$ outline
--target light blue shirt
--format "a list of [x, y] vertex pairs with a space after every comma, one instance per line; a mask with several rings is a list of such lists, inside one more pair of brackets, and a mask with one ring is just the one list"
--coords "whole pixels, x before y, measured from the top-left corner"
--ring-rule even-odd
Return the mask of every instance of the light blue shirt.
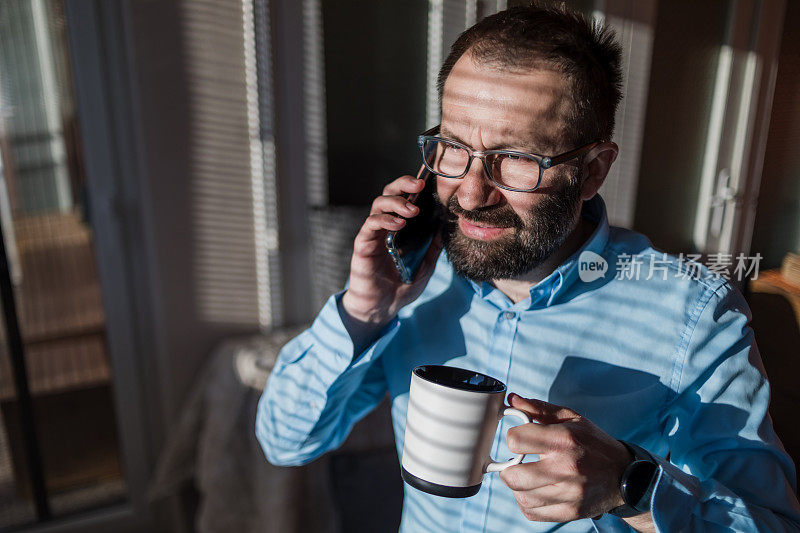
[[[401, 455], [411, 370], [419, 364], [447, 364], [486, 373], [507, 383], [509, 391], [574, 409], [612, 436], [641, 445], [659, 458], [660, 468], [652, 499], [652, 515], [658, 531], [797, 531], [800, 527], [800, 507], [797, 502], [795, 468], [775, 434], [768, 415], [769, 387], [750, 327], [750, 310], [739, 292], [704, 268], [692, 273], [687, 263], [657, 251], [643, 235], [608, 225], [603, 202], [598, 195], [584, 205], [583, 216], [596, 222], [596, 229], [583, 247], [531, 290], [529, 298], [515, 304], [489, 283], [477, 284], [456, 276], [443, 253], [423, 294], [399, 314], [364, 352], [357, 354], [337, 310], [341, 294], [332, 296], [310, 328], [283, 347], [259, 404], [255, 431], [270, 463], [281, 465], [301, 465], [340, 445], [354, 424], [390, 393], [397, 450]], [[460, 500], [431, 496], [406, 485], [401, 532], [630, 531], [626, 523], [611, 515], [561, 524], [530, 522], [521, 514], [511, 491], [496, 474], [486, 474], [478, 495]], [[508, 426], [504, 420], [493, 444], [492, 456], [500, 461], [512, 457], [502, 436]], [[609, 266], [598, 278], [588, 282], [589, 262]]]

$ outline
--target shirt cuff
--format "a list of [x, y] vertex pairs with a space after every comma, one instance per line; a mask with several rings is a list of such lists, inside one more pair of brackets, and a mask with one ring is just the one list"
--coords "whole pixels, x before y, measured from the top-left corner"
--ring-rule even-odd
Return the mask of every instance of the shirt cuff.
[[393, 318], [380, 332], [374, 341], [358, 354], [354, 353], [354, 346], [353, 341], [344, 324], [339, 309], [339, 303], [346, 290], [342, 290], [329, 298], [309, 330], [313, 344], [325, 347], [327, 351], [333, 352], [339, 364], [358, 366], [368, 364], [371, 360], [382, 352], [396, 334], [399, 328], [399, 321], [397, 317]]
[[685, 530], [688, 526], [691, 515], [691, 510], [696, 506], [702, 490], [698, 479], [685, 472], [665, 459], [653, 455], [654, 460], [660, 465], [651, 499], [651, 515], [657, 532], [662, 533]]
[[[694, 477], [687, 474], [665, 459], [651, 454], [652, 458], [658, 465], [655, 483], [650, 503], [651, 515], [657, 532], [664, 533], [684, 530], [688, 522], [686, 510], [692, 508], [696, 503], [696, 495], [698, 491], [698, 481]], [[592, 519], [592, 524], [598, 533], [627, 532], [631, 530], [627, 523], [621, 518], [605, 513], [598, 519]]]

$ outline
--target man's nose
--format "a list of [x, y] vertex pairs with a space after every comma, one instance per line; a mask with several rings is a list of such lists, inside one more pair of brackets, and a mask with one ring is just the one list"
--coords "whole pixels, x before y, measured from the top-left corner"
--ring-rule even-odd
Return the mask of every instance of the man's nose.
[[499, 202], [501, 196], [500, 192], [491, 182], [486, 174], [483, 161], [476, 157], [472, 159], [467, 173], [460, 181], [456, 194], [459, 205], [466, 210], [473, 210], [482, 207], [493, 205]]

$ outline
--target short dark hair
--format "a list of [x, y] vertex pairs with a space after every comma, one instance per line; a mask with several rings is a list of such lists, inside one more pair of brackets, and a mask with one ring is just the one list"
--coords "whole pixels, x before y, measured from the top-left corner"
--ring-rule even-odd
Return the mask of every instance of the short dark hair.
[[458, 59], [468, 52], [478, 62], [515, 70], [543, 66], [561, 71], [571, 82], [574, 95], [572, 110], [567, 120], [568, 137], [565, 141], [578, 146], [597, 140], [610, 140], [614, 130], [616, 109], [621, 97], [621, 71], [620, 66], [621, 50], [613, 30], [564, 7], [533, 5], [514, 7], [485, 18], [462, 33], [454, 43], [439, 72], [438, 87], [441, 101], [445, 82]]

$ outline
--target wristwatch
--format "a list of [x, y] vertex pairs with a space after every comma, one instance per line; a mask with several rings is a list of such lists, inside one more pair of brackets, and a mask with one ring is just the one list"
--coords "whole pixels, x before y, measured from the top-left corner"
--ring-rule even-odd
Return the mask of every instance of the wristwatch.
[[625, 471], [620, 481], [620, 490], [624, 504], [607, 512], [621, 518], [628, 518], [649, 511], [651, 503], [652, 494], [659, 469], [659, 465], [648, 451], [641, 447], [624, 441], [620, 441], [629, 451], [634, 458]]

